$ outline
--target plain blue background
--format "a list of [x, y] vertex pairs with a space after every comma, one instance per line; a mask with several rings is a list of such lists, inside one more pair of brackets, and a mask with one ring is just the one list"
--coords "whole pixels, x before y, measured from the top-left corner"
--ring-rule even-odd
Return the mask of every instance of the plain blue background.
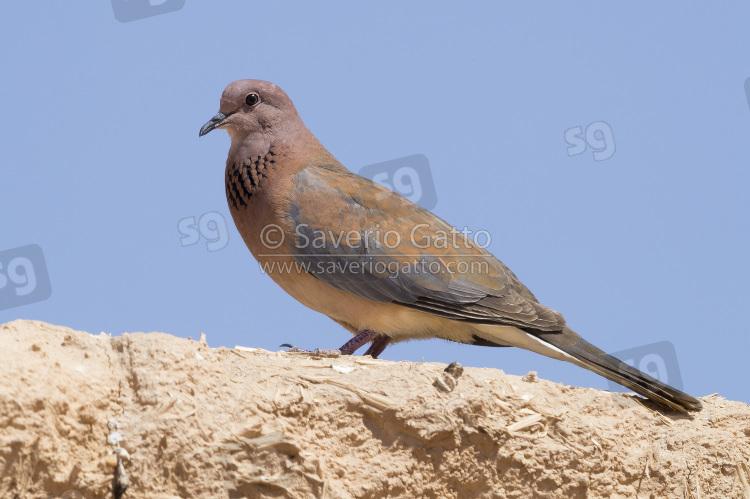
[[[258, 78], [276, 82], [290, 95], [306, 123], [328, 149], [350, 169], [418, 153], [429, 158], [438, 200], [435, 212], [456, 226], [491, 232], [491, 249], [545, 304], [563, 313], [573, 328], [602, 349], [616, 351], [668, 340], [675, 346], [685, 389], [696, 397], [716, 392], [728, 398], [750, 402], [747, 378], [750, 228], [750, 112], [744, 86], [750, 74], [750, 7], [739, 2], [688, 8], [679, 3], [539, 3], [373, 2], [366, 5], [300, 2], [188, 2], [179, 11], [125, 23], [116, 20], [109, 2], [14, 2], [5, 5], [0, 24], [2, 46], [0, 200], [0, 251], [37, 243], [44, 251], [53, 291], [49, 300], [0, 311], [0, 322], [33, 318], [92, 332], [162, 331], [185, 337], [207, 333], [210, 346], [239, 344], [275, 350], [284, 341], [303, 347], [338, 347], [351, 335], [327, 318], [301, 306], [261, 273], [233, 227], [225, 201], [223, 169], [230, 138], [222, 130], [198, 139], [198, 128], [216, 113], [223, 87], [237, 78]], [[536, 369], [541, 377], [574, 385], [606, 388], [606, 380], [579, 368], [516, 349], [482, 348], [432, 340], [390, 346], [382, 358], [451, 362], [502, 369], [515, 375]], [[207, 251], [205, 241], [183, 248], [177, 221], [216, 211], [229, 223], [229, 243], [219, 251]], [[610, 125], [617, 150], [607, 161], [595, 161], [591, 150], [569, 157], [565, 130], [599, 121]]]

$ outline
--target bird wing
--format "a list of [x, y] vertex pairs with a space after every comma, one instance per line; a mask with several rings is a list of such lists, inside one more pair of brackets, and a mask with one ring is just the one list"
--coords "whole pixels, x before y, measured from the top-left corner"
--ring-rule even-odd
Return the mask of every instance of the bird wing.
[[295, 237], [287, 248], [297, 262], [317, 278], [334, 287], [377, 302], [391, 302], [455, 320], [486, 324], [510, 325], [533, 331], [557, 332], [563, 329], [565, 321], [559, 313], [541, 305], [534, 296], [505, 265], [463, 233], [430, 212], [376, 183], [347, 171], [321, 166], [309, 166], [293, 178], [290, 215], [295, 227]]

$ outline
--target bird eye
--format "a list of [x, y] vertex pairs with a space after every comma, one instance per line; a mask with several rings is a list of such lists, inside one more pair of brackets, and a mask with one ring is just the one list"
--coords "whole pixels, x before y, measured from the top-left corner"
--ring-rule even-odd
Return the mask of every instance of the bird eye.
[[246, 96], [246, 97], [245, 101], [247, 105], [252, 106], [256, 105], [260, 100], [259, 95], [255, 93], [251, 93]]

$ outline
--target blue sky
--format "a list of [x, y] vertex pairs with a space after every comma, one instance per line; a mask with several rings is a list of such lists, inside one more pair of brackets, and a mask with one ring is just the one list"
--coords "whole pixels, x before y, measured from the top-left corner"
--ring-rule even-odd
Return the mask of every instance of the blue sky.
[[[124, 23], [116, 20], [112, 4], [9, 3], [0, 21], [3, 61], [0, 100], [2, 143], [0, 221], [0, 323], [20, 318], [41, 320], [92, 332], [162, 331], [185, 337], [206, 332], [210, 346], [241, 344], [274, 350], [283, 342], [311, 348], [341, 346], [351, 335], [327, 318], [300, 305], [262, 274], [233, 226], [224, 194], [223, 169], [230, 138], [222, 131], [198, 139], [198, 128], [216, 113], [223, 86], [236, 79], [255, 78], [276, 82], [289, 94], [307, 125], [335, 156], [352, 170], [413, 155], [424, 155], [429, 165], [425, 186], [434, 183], [433, 211], [454, 225], [492, 234], [490, 248], [546, 305], [563, 313], [571, 327], [597, 346], [612, 352], [633, 349], [641, 359], [660, 355], [688, 393], [698, 396], [714, 393], [750, 403], [747, 375], [750, 230], [750, 108], [749, 5], [737, 2], [689, 9], [681, 4], [558, 2], [529, 4], [430, 2], [327, 3], [186, 2], [177, 10]], [[432, 340], [393, 345], [381, 357], [394, 360], [457, 362], [470, 366], [499, 368], [516, 375], [535, 369], [541, 377], [572, 385], [608, 388], [606, 380], [579, 368], [516, 349], [492, 349]], [[40, 280], [45, 281], [36, 249], [42, 248], [51, 295], [41, 282], [35, 303], [15, 301], [26, 274], [16, 254], [26, 252]], [[119, 0], [138, 14], [148, 1]], [[677, 355], [662, 354], [665, 341]]]

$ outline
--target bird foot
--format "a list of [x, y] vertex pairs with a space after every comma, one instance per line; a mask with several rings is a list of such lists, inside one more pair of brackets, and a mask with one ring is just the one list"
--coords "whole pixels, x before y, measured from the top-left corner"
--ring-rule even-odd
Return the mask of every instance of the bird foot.
[[313, 351], [307, 350], [286, 343], [279, 346], [289, 348], [288, 352], [295, 353], [306, 353], [323, 356], [329, 356], [336, 357], [342, 355], [341, 349], [327, 349], [317, 348]]
[[353, 338], [347, 342], [339, 349], [323, 349], [319, 348], [312, 351], [302, 349], [289, 344], [282, 344], [281, 347], [287, 347], [289, 352], [302, 353], [311, 353], [316, 355], [327, 356], [352, 355], [355, 351], [368, 342], [373, 342], [364, 355], [370, 355], [374, 358], [377, 358], [387, 346], [390, 340], [388, 336], [369, 330], [363, 330]]
[[328, 349], [316, 348], [313, 353], [317, 355], [324, 356], [330, 356], [337, 357], [342, 355], [343, 354], [341, 350], [339, 349]]
[[280, 348], [284, 348], [284, 347], [289, 349], [288, 352], [297, 353], [313, 353], [313, 352], [299, 348], [290, 344], [286, 343], [280, 345]]

